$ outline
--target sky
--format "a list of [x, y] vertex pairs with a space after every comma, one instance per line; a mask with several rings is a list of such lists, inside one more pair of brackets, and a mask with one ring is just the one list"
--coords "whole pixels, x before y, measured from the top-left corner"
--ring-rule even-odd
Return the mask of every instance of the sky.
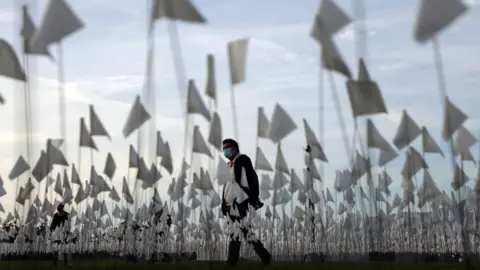
[[[306, 119], [321, 139], [329, 162], [323, 168], [324, 185], [332, 188], [336, 170], [347, 168], [348, 163], [329, 84], [325, 84], [323, 105], [319, 101], [319, 47], [309, 35], [314, 15], [320, 4], [319, 0], [303, 0], [300, 5], [287, 0], [230, 1], [192, 0], [207, 20], [205, 25], [177, 23], [182, 55], [186, 69], [186, 77], [194, 80], [205, 101], [206, 58], [209, 53], [215, 55], [218, 96], [218, 110], [222, 119], [224, 137], [233, 137], [227, 50], [226, 44], [233, 39], [250, 37], [246, 81], [235, 88], [240, 130], [239, 142], [243, 153], [255, 157], [257, 108], [262, 105], [270, 118], [276, 102], [287, 110], [299, 127], [281, 143], [287, 163], [301, 175], [305, 142], [302, 119]], [[88, 180], [91, 162], [89, 149], [78, 150], [79, 118], [88, 118], [88, 107], [91, 103], [113, 139], [94, 138], [99, 150], [93, 154], [93, 164], [99, 173], [103, 171], [107, 153], [112, 153], [117, 164], [117, 172], [112, 182], [120, 192], [122, 178], [127, 172], [128, 144], [136, 145], [136, 134], [124, 139], [122, 129], [135, 96], [142, 93], [146, 58], [147, 1], [107, 0], [69, 1], [69, 3], [85, 24], [85, 28], [64, 40], [63, 47], [67, 118], [67, 160], [79, 165], [82, 180]], [[404, 108], [420, 126], [426, 126], [443, 150], [448, 153], [447, 144], [441, 141], [442, 113], [431, 44], [419, 45], [413, 39], [413, 28], [417, 5], [417, 0], [388, 1], [380, 0], [366, 0], [367, 50], [366, 61], [371, 77], [378, 82], [389, 113], [372, 117], [373, 121], [385, 138], [392, 141]], [[465, 126], [475, 135], [480, 134], [479, 85], [480, 64], [477, 60], [480, 56], [480, 36], [475, 34], [480, 23], [480, 7], [477, 1], [468, 1], [472, 9], [439, 36], [450, 99], [470, 117]], [[157, 21], [156, 25], [155, 46], [156, 127], [170, 144], [176, 168], [180, 166], [183, 150], [184, 125], [166, 21]], [[20, 153], [25, 153], [25, 134], [23, 110], [23, 84], [0, 77], [0, 90], [7, 103], [0, 107], [0, 175], [4, 181], [8, 194], [0, 199], [7, 212], [13, 210], [16, 182], [6, 178]], [[33, 106], [33, 166], [47, 138], [60, 138], [56, 62], [44, 57], [32, 56], [30, 65]], [[0, 35], [20, 52], [20, 1], [0, 1]], [[451, 164], [448, 156], [428, 155], [426, 159], [435, 180], [441, 189], [448, 189], [452, 178]], [[335, 41], [353, 73], [357, 73], [354, 30], [351, 24], [335, 36]], [[353, 122], [344, 77], [334, 76], [350, 138], [353, 132]], [[401, 181], [400, 173], [404, 160], [403, 155], [388, 165], [387, 169], [394, 180], [393, 188], [398, 191]], [[29, 3], [31, 16], [38, 25], [47, 0], [25, 1]], [[262, 138], [259, 143], [272, 165], [275, 159], [276, 145]], [[337, 4], [353, 18], [353, 0], [336, 0]], [[208, 125], [203, 118], [195, 116], [193, 121], [202, 128], [203, 136], [208, 137]], [[157, 184], [163, 197], [170, 181], [170, 177], [166, 176]], [[319, 106], [324, 107], [324, 128], [319, 132]], [[475, 166], [469, 163], [464, 166], [471, 177], [475, 177]], [[50, 49], [56, 60], [58, 49], [53, 44]], [[471, 151], [476, 157], [479, 151], [475, 145]], [[421, 151], [419, 139], [413, 145]], [[19, 186], [27, 180], [22, 176]]]

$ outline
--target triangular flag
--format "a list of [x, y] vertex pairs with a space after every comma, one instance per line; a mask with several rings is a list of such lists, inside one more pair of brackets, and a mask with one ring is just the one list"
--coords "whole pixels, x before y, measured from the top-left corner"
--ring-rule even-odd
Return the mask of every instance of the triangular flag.
[[22, 27], [20, 34], [25, 42], [27, 46], [24, 46], [24, 52], [28, 54], [35, 54], [49, 56], [51, 59], [52, 57], [48, 50], [47, 46], [40, 46], [37, 48], [35, 48], [39, 51], [31, 51], [29, 46], [28, 45], [33, 37], [34, 33], [36, 32], [36, 28], [29, 14], [28, 15], [27, 5], [24, 4], [22, 8], [23, 13], [22, 20], [23, 18]]
[[444, 123], [443, 124], [443, 133], [442, 131], [443, 139], [446, 141], [450, 140], [453, 134], [467, 119], [468, 118], [466, 114], [458, 108], [452, 103], [450, 101], [448, 97], [445, 97]]
[[273, 171], [273, 169], [270, 163], [263, 152], [260, 147], [257, 147], [255, 162], [255, 168], [256, 170]]
[[422, 127], [422, 149], [424, 153], [438, 153], [444, 156], [443, 152], [435, 141], [431, 136], [425, 127]]
[[230, 76], [231, 84], [234, 85], [242, 83], [245, 79], [246, 60], [247, 56], [249, 42], [249, 38], [247, 38], [231, 41], [227, 44], [228, 50], [228, 55], [230, 72]]
[[111, 180], [112, 180], [116, 170], [116, 164], [111, 153], [108, 153], [105, 166], [103, 171], [106, 176]]
[[204, 116], [207, 121], [210, 121], [210, 113], [205, 104], [198, 91], [194, 81], [193, 80], [189, 80], [188, 84], [187, 103], [187, 113], [192, 114], [199, 114], [203, 116]]
[[0, 39], [0, 76], [5, 76], [5, 77], [21, 81], [26, 81], [26, 76], [24, 71], [16, 54], [11, 45], [4, 40], [5, 39]]
[[207, 96], [214, 100], [216, 105], [217, 99], [217, 89], [216, 85], [215, 66], [215, 60], [213, 55], [209, 54], [207, 57], [207, 77], [205, 93]]
[[17, 178], [22, 174], [30, 169], [30, 165], [27, 163], [23, 157], [24, 156], [19, 156], [19, 157], [16, 162], [10, 173], [8, 177], [9, 177], [10, 180], [13, 180]]
[[222, 126], [220, 117], [217, 112], [214, 112], [210, 125], [210, 130], [208, 140], [209, 143], [213, 146], [219, 151], [222, 151]]
[[210, 156], [208, 157], [212, 157], [212, 156], [208, 147], [202, 135], [198, 126], [196, 126], [194, 127], [193, 138], [193, 144], [192, 151], [195, 153], [204, 154]]
[[131, 133], [137, 129], [151, 117], [150, 115], [140, 101], [140, 97], [138, 94], [135, 99], [122, 132], [123, 132], [124, 137], [127, 138]]
[[[351, 20], [343, 10], [342, 10], [330, 0], [323, 0], [319, 9], [317, 13], [315, 22], [320, 21], [324, 24], [327, 29], [329, 34], [333, 35], [351, 23]], [[317, 29], [316, 25], [314, 24], [311, 34], [312, 37], [317, 38], [315, 29]]]
[[105, 136], [109, 138], [110, 141], [111, 139], [111, 138], [96, 113], [92, 104], [89, 107], [90, 130], [90, 134], [93, 136]]
[[467, 10], [467, 6], [461, 0], [419, 0], [419, 5], [414, 33], [415, 40], [419, 42], [424, 42], [433, 38], [441, 31], [449, 25]]
[[269, 120], [268, 119], [265, 114], [263, 106], [258, 108], [257, 127], [257, 137], [262, 138], [268, 138], [268, 131], [270, 124]]
[[47, 46], [53, 43], [57, 43], [66, 37], [76, 32], [84, 27], [83, 23], [64, 0], [50, 0], [43, 17], [43, 19], [39, 27], [32, 38], [30, 45], [31, 52], [38, 52], [42, 50]]
[[205, 23], [206, 21], [202, 15], [192, 3], [188, 0], [154, 0], [153, 3], [152, 16], [152, 20], [167, 18], [171, 20], [179, 20], [184, 22], [199, 23]]
[[402, 149], [410, 144], [421, 134], [421, 130], [412, 118], [408, 115], [406, 110], [402, 110], [402, 117], [401, 122], [397, 130], [395, 137], [393, 141], [394, 145], [399, 149]]
[[282, 107], [277, 103], [274, 109], [274, 112], [271, 121], [269, 129], [268, 136], [273, 142], [278, 143], [297, 128], [297, 126], [290, 116], [283, 107]]
[[373, 148], [380, 149], [389, 152], [394, 151], [393, 149], [387, 141], [380, 133], [371, 120], [372, 119], [368, 119], [367, 122], [367, 143], [368, 147]]
[[80, 121], [80, 126], [79, 145], [81, 147], [86, 147], [98, 150], [94, 141], [91, 135], [86, 126], [84, 118], [81, 118]]

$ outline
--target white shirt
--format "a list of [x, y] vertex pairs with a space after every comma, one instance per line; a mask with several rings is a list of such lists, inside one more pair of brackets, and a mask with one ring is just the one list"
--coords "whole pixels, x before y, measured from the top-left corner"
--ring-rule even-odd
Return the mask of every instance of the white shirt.
[[[241, 154], [239, 153], [234, 159], [232, 162], [231, 171], [232, 178], [228, 181], [225, 183], [224, 192], [224, 199], [227, 204], [230, 205], [233, 203], [234, 199], [236, 199], [240, 196], [230, 193], [235, 193], [240, 194], [245, 193], [238, 184], [235, 180], [234, 165], [235, 161]], [[248, 188], [248, 182], [245, 176], [244, 177], [244, 172], [242, 169], [241, 186]], [[238, 190], [236, 189], [240, 189], [240, 191]]]

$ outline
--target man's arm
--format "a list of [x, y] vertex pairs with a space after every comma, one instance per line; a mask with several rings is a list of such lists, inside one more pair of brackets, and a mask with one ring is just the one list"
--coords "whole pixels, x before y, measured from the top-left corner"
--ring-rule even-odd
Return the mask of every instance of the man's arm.
[[258, 198], [259, 196], [258, 177], [252, 163], [250, 158], [246, 155], [241, 155], [235, 160], [234, 173], [235, 181], [241, 186], [242, 169], [244, 169], [249, 187], [248, 188], [248, 192], [249, 197], [254, 198]]
[[226, 217], [227, 213], [227, 204], [225, 200], [225, 188], [226, 184], [225, 183], [223, 188], [222, 195], [222, 199], [221, 210], [222, 212]]
[[158, 224], [158, 221], [159, 223], [161, 217], [163, 214], [163, 208], [161, 209], [155, 213], [153, 220], [154, 220], [154, 224]]
[[168, 216], [167, 223], [168, 228], [170, 228], [172, 224], [172, 219], [170, 214], [166, 215]]
[[57, 219], [57, 214], [55, 213], [52, 219], [52, 221], [50, 227], [50, 231], [52, 231], [56, 228], [58, 220], [57, 222], [58, 217]]

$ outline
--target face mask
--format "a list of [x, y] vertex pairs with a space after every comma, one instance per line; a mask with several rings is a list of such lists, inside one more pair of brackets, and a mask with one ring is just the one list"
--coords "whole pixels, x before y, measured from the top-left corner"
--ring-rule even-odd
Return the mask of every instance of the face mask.
[[232, 156], [232, 152], [231, 148], [228, 148], [223, 150], [224, 152], [224, 156], [228, 159]]

